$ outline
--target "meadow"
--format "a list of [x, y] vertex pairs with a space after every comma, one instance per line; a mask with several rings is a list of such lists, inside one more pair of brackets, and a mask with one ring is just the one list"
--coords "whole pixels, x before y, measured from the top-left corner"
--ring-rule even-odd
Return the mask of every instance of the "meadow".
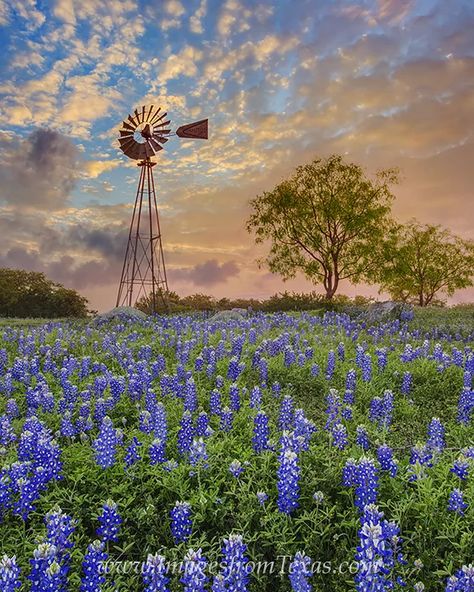
[[0, 553], [0, 590], [170, 591], [361, 590], [474, 591], [474, 316], [472, 308], [415, 312], [371, 323], [342, 312], [256, 313], [239, 319], [217, 320], [200, 315], [150, 317], [144, 321], [3, 323], [0, 327]]

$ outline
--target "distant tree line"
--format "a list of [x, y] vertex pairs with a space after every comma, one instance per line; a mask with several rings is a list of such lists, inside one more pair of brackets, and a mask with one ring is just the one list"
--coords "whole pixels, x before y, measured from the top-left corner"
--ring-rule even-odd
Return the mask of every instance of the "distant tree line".
[[14, 269], [0, 268], [0, 317], [35, 318], [87, 317], [88, 313], [88, 300], [73, 290], [67, 288], [46, 278], [43, 273]]
[[[275, 294], [267, 299], [250, 299], [239, 298], [235, 299], [223, 298], [218, 299], [210, 295], [198, 293], [182, 297], [172, 291], [155, 298], [157, 314], [198, 311], [205, 311], [216, 312], [233, 308], [266, 312], [316, 310], [314, 309], [337, 310], [349, 305], [358, 306], [365, 306], [371, 303], [373, 299], [357, 296], [353, 299], [344, 295], [337, 295], [329, 302], [324, 295], [313, 292], [308, 293], [284, 292]], [[150, 314], [153, 308], [151, 294], [137, 301], [136, 307], [144, 312]]]

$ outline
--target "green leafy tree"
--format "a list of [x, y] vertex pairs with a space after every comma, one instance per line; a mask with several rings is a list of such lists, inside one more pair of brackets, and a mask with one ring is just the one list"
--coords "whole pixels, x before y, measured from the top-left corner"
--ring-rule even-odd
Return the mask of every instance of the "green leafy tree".
[[442, 296], [451, 296], [457, 290], [473, 285], [474, 271], [474, 243], [463, 239], [438, 226], [412, 221], [404, 226], [400, 226], [396, 244], [389, 262], [382, 270], [380, 283], [382, 288], [390, 293], [391, 297], [398, 300], [414, 302], [423, 307], [436, 302]]
[[332, 299], [343, 279], [356, 283], [362, 279], [371, 283], [389, 242], [393, 226], [390, 215], [393, 196], [389, 187], [398, 181], [398, 172], [394, 169], [380, 170], [373, 179], [369, 179], [358, 164], [344, 162], [341, 156], [333, 155], [324, 160], [318, 158], [309, 164], [297, 167], [295, 175], [279, 184], [271, 191], [263, 193], [250, 202], [252, 210], [247, 226], [248, 232], [255, 232], [256, 243], [271, 242], [270, 254], [259, 264], [266, 263], [271, 271], [281, 274], [285, 280], [294, 277], [297, 272], [303, 272], [307, 278], [316, 283], [322, 282], [327, 299]]
[[38, 317], [43, 318], [86, 317], [88, 313], [88, 300], [74, 290], [66, 288], [60, 284], [52, 282], [42, 273], [16, 269], [0, 268], [0, 316], [7, 317], [30, 318]]

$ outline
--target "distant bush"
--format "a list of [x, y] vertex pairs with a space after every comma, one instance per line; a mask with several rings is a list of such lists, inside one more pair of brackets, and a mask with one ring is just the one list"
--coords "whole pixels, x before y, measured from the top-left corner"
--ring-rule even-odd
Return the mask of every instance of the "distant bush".
[[88, 300], [74, 290], [66, 288], [60, 284], [52, 282], [42, 273], [16, 269], [0, 268], [0, 317], [33, 318], [45, 318], [86, 317], [88, 313]]

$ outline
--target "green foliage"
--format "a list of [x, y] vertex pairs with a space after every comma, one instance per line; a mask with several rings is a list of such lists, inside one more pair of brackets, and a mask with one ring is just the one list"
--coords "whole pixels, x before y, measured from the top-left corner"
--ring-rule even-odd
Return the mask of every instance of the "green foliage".
[[[283, 394], [292, 394], [296, 404], [319, 426], [308, 451], [301, 454], [302, 473], [300, 507], [291, 518], [279, 513], [276, 504], [276, 456], [270, 452], [254, 455], [250, 448], [255, 410], [246, 401], [229, 434], [219, 433], [219, 418], [213, 415], [211, 424], [216, 433], [207, 439], [210, 468], [194, 471], [184, 458], [173, 472], [149, 464], [147, 449], [154, 436], [138, 431], [138, 405], [126, 395], [111, 413], [114, 425], [123, 427], [126, 445], [136, 435], [144, 445], [139, 449], [144, 459], [125, 471], [122, 448], [116, 465], [104, 471], [95, 464], [91, 444], [98, 431], [78, 440], [59, 436], [64, 462], [64, 479], [54, 483], [43, 493], [27, 524], [9, 514], [0, 526], [1, 552], [16, 556], [25, 575], [34, 549], [45, 533], [43, 516], [56, 505], [79, 520], [72, 557], [71, 590], [78, 590], [82, 557], [88, 543], [94, 539], [100, 507], [109, 497], [116, 501], [124, 521], [119, 542], [108, 546], [111, 561], [143, 562], [148, 553], [162, 552], [171, 561], [181, 562], [186, 548], [201, 548], [210, 561], [219, 561], [221, 539], [231, 532], [243, 533], [251, 561], [276, 562], [276, 573], [253, 574], [251, 592], [271, 590], [289, 592], [288, 576], [278, 574], [282, 559], [303, 550], [320, 566], [313, 579], [315, 590], [342, 592], [354, 589], [353, 578], [347, 567], [354, 559], [359, 521], [352, 491], [341, 486], [342, 469], [348, 457], [359, 458], [364, 452], [354, 444], [356, 425], [365, 424], [373, 444], [372, 455], [378, 443], [385, 442], [392, 446], [400, 463], [397, 479], [382, 472], [378, 506], [400, 526], [407, 562], [404, 575], [411, 583], [421, 580], [429, 591], [442, 592], [447, 575], [471, 561], [474, 544], [474, 480], [471, 476], [462, 486], [469, 507], [463, 519], [446, 510], [450, 491], [461, 483], [449, 470], [460, 449], [474, 441], [474, 426], [460, 426], [456, 421], [456, 406], [463, 382], [463, 368], [454, 365], [440, 373], [435, 360], [415, 359], [407, 366], [399, 359], [405, 343], [383, 335], [377, 340], [361, 328], [358, 342], [365, 342], [373, 359], [376, 347], [389, 347], [387, 369], [375, 372], [372, 381], [366, 384], [358, 377], [352, 421], [346, 422], [352, 445], [343, 452], [336, 451], [324, 429], [326, 396], [331, 386], [343, 394], [347, 371], [353, 367], [357, 343], [347, 336], [344, 326], [315, 324], [313, 315], [303, 313], [297, 316], [269, 315], [267, 329], [253, 346], [247, 343], [241, 356], [246, 368], [237, 383], [250, 389], [260, 381], [257, 369], [252, 367], [253, 355], [263, 342], [287, 331], [291, 338], [300, 335], [314, 351], [314, 360], [302, 366], [285, 367], [282, 353], [269, 359], [268, 385], [279, 380]], [[32, 333], [35, 346], [52, 347], [58, 339], [71, 357], [91, 356], [95, 362], [105, 364], [115, 373], [124, 372], [105, 345], [104, 329], [64, 325]], [[446, 437], [450, 449], [440, 457], [424, 479], [413, 483], [408, 480], [409, 447], [418, 441], [426, 441], [426, 428], [432, 416], [440, 416], [447, 429]], [[130, 347], [134, 360], [140, 360], [140, 347], [150, 344], [154, 355], [164, 354], [168, 373], [175, 373], [178, 362], [173, 344], [157, 339], [156, 326], [138, 323], [126, 326], [119, 322], [109, 330], [116, 348]], [[169, 512], [177, 500], [190, 502], [195, 526], [189, 543], [175, 546], [170, 533]], [[420, 338], [411, 340], [415, 348], [445, 319], [446, 332], [453, 318], [461, 320], [472, 311], [426, 309], [416, 312]], [[395, 418], [389, 430], [379, 431], [368, 419], [368, 403], [389, 387], [395, 394]], [[182, 411], [181, 399], [161, 393], [158, 378], [150, 385], [166, 406], [169, 429], [168, 458], [177, 459], [176, 436]], [[133, 592], [143, 590], [139, 575], [131, 571], [106, 577], [110, 589]], [[277, 445], [279, 401], [268, 387], [263, 393], [263, 408], [269, 414], [272, 439]], [[209, 393], [216, 383], [202, 371], [195, 374], [200, 408], [209, 411]], [[323, 374], [329, 351], [343, 342], [347, 358], [338, 361], [330, 384]], [[45, 371], [46, 382], [58, 401], [64, 395], [59, 376]], [[26, 390], [35, 388], [35, 377], [30, 385], [15, 381], [14, 396], [23, 412]], [[401, 375], [408, 366], [413, 376], [413, 385], [409, 398], [400, 394]], [[47, 413], [38, 408], [38, 417], [54, 431], [59, 429], [61, 415]], [[230, 331], [225, 325], [208, 334], [210, 346], [229, 339]], [[18, 354], [18, 345], [7, 333], [0, 346], [6, 349], [10, 363]], [[79, 391], [90, 388], [92, 376], [81, 378], [75, 370], [68, 378]], [[247, 464], [239, 481], [230, 475], [228, 467], [235, 458]], [[196, 338], [185, 369], [193, 369], [196, 357], [201, 353], [202, 345]], [[2, 466], [17, 460], [12, 446], [2, 450]], [[172, 338], [193, 339], [169, 325], [166, 331]], [[263, 507], [257, 502], [256, 492], [265, 490], [270, 497]], [[226, 376], [228, 360], [218, 361], [218, 374]], [[229, 379], [222, 390], [224, 404], [228, 404]], [[314, 377], [309, 368], [314, 361], [322, 370]], [[322, 490], [325, 501], [316, 503], [312, 495]], [[0, 399], [0, 415], [5, 412], [6, 396]], [[236, 326], [232, 330], [234, 336], [246, 330]], [[414, 560], [422, 560], [423, 567], [415, 567]], [[182, 590], [174, 580], [171, 590]], [[453, 346], [443, 343], [447, 355]], [[13, 421], [19, 433], [20, 420]]]
[[394, 299], [416, 303], [421, 306], [436, 304], [436, 299], [444, 295], [451, 296], [455, 291], [472, 285], [474, 277], [474, 242], [465, 240], [438, 226], [420, 224], [416, 221], [412, 221], [404, 226], [399, 227], [397, 238], [387, 265], [381, 269], [381, 289], [388, 291]]
[[393, 224], [390, 218], [390, 206], [393, 199], [390, 186], [398, 181], [397, 171], [393, 169], [378, 171], [373, 179], [368, 178], [358, 164], [344, 162], [341, 156], [334, 155], [324, 160], [318, 158], [309, 164], [297, 167], [295, 175], [251, 201], [252, 213], [247, 223], [247, 231], [255, 233], [257, 244], [269, 240], [271, 244], [270, 252], [265, 261], [271, 271], [282, 275], [285, 280], [291, 278], [301, 271], [313, 282], [322, 282], [326, 292], [326, 298], [331, 299], [337, 291], [340, 281], [346, 279], [355, 282], [360, 280], [373, 281], [375, 272], [384, 254], [385, 246], [391, 235]]
[[46, 278], [43, 273], [14, 269], [0, 268], [0, 316], [6, 317], [29, 318], [45, 318], [86, 317], [88, 313], [88, 300], [73, 290], [67, 288]]

